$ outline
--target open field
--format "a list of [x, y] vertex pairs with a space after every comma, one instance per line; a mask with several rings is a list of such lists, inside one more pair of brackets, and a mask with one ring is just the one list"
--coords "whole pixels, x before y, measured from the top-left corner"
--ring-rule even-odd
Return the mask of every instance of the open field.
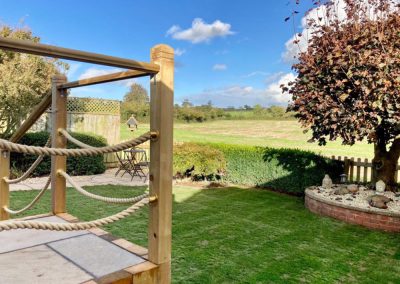
[[[283, 195], [263, 190], [231, 188], [202, 190], [188, 187], [174, 187], [172, 273], [173, 283], [341, 283], [400, 283], [400, 246], [398, 235], [373, 231], [331, 219], [314, 215], [305, 209], [301, 198]], [[127, 207], [122, 205], [111, 205], [85, 198], [70, 188], [67, 192], [67, 206], [69, 212], [83, 220], [89, 220], [107, 216]], [[147, 210], [143, 209], [134, 215], [107, 226], [106, 229], [117, 236], [123, 237], [135, 243], [146, 246], [147, 241]], [[87, 189], [101, 195], [128, 197], [142, 192], [143, 188], [116, 186], [87, 187]], [[31, 200], [37, 192], [32, 190], [23, 192], [11, 192], [11, 200], [12, 208], [20, 208]], [[49, 191], [43, 198], [29, 213], [36, 214], [48, 212], [51, 204]]]
[[[191, 141], [196, 142], [211, 142], [233, 144], [239, 144], [274, 147], [295, 148], [311, 151], [325, 155], [347, 156], [350, 157], [369, 158], [373, 158], [373, 146], [366, 143], [359, 143], [353, 146], [343, 146], [339, 141], [328, 142], [327, 146], [320, 146], [316, 143], [309, 143], [306, 141], [310, 138], [310, 134], [303, 134], [302, 130], [298, 122], [291, 120], [284, 121], [268, 120], [221, 120], [201, 123], [175, 123], [174, 130], [174, 141], [181, 142]], [[133, 136], [125, 124], [121, 124], [121, 139], [125, 140]], [[141, 124], [138, 131], [134, 131], [134, 136], [149, 130], [149, 124]]]

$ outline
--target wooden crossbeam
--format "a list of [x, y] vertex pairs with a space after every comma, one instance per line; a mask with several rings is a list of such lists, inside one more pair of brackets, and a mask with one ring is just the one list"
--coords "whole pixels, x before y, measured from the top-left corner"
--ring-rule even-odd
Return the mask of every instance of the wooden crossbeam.
[[19, 52], [64, 59], [66, 59], [84, 62], [104, 65], [147, 72], [150, 73], [156, 73], [160, 70], [158, 64], [137, 61], [128, 59], [93, 53], [71, 49], [36, 43], [29, 41], [5, 38], [0, 36], [0, 48]]
[[128, 70], [126, 71], [118, 72], [110, 74], [98, 76], [90, 78], [83, 79], [71, 82], [66, 83], [58, 86], [59, 89], [67, 89], [86, 86], [98, 84], [103, 83], [112, 82], [122, 80], [135, 78], [145, 76], [152, 75], [153, 73], [144, 72], [142, 71], [132, 70]]
[[30, 128], [40, 117], [48, 108], [51, 104], [52, 98], [52, 94], [50, 90], [43, 98], [41, 102], [37, 105], [35, 107], [32, 112], [29, 116], [16, 131], [11, 137], [9, 141], [15, 143], [19, 141], [22, 137]]

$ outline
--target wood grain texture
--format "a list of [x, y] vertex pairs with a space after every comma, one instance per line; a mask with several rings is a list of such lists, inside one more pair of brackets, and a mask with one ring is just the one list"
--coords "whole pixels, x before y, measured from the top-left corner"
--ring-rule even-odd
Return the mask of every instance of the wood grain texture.
[[150, 63], [143, 62], [122, 58], [100, 54], [82, 51], [59, 47], [22, 40], [12, 39], [0, 37], [0, 48], [19, 52], [64, 59], [79, 61], [84, 62], [104, 65], [135, 70], [153, 73], [157, 73], [159, 69], [157, 65]]
[[158, 202], [150, 203], [148, 241], [148, 254], [149, 260], [159, 266], [156, 283], [171, 283], [171, 277], [170, 265], [171, 261], [171, 236], [172, 214], [172, 161], [173, 139], [173, 107], [174, 85], [174, 52], [172, 48], [166, 45], [157, 45], [151, 49], [151, 62], [160, 66], [160, 70], [151, 81], [150, 112], [151, 110], [150, 125], [151, 131], [159, 131], [159, 139], [150, 142], [150, 180], [149, 184], [150, 190], [150, 195], [158, 195]]
[[6, 181], [5, 183], [4, 177], [5, 177], [9, 178], [10, 172], [10, 153], [6, 151], [0, 151], [0, 220], [5, 220], [9, 219], [9, 214], [2, 208], [6, 207], [4, 206], [9, 207], [9, 185]]
[[[57, 85], [65, 83], [67, 79], [65, 76], [58, 75], [53, 77], [52, 82], [52, 148], [66, 148], [67, 142], [66, 138], [57, 131], [60, 128], [66, 129], [67, 125], [67, 96], [65, 91], [57, 89]], [[51, 180], [52, 202], [52, 210], [53, 214], [57, 214], [66, 212], [66, 181], [64, 177], [57, 174], [58, 170], [66, 171], [66, 156], [51, 156]]]

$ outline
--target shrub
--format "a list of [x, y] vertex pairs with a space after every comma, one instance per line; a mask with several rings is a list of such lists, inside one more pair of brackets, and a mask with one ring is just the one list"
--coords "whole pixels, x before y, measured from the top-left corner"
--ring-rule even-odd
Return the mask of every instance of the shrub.
[[278, 149], [249, 146], [217, 144], [211, 146], [222, 151], [227, 162], [227, 167], [225, 180], [232, 183], [270, 188], [276, 190], [290, 193], [303, 194], [306, 187], [313, 185], [320, 184], [323, 178], [324, 174], [328, 174], [334, 179], [338, 177], [343, 171], [343, 164], [318, 155], [312, 152], [305, 151], [294, 149]]
[[[71, 157], [67, 157], [67, 172], [72, 175], [87, 175], [103, 173], [106, 169], [103, 158], [103, 155], [97, 155], [93, 156]], [[13, 169], [13, 172], [25, 172], [38, 157], [34, 155], [15, 153], [11, 153], [11, 165]], [[28, 145], [39, 146], [44, 146], [49, 136], [49, 132], [37, 132], [33, 133], [28, 133], [23, 136], [19, 142], [19, 143]], [[94, 134], [72, 133], [72, 136], [86, 144], [96, 147], [101, 147], [107, 145], [105, 138]], [[49, 175], [51, 166], [51, 160], [50, 156], [46, 156], [43, 160], [32, 174], [34, 176], [38, 176]], [[72, 149], [80, 148], [75, 145], [68, 142], [67, 147]]]
[[204, 145], [193, 143], [184, 143], [174, 147], [173, 166], [175, 175], [183, 174], [194, 166], [194, 168], [191, 173], [193, 178], [207, 179], [211, 179], [218, 178], [225, 172], [226, 168], [226, 163], [222, 152], [217, 149], [213, 148], [208, 145]]

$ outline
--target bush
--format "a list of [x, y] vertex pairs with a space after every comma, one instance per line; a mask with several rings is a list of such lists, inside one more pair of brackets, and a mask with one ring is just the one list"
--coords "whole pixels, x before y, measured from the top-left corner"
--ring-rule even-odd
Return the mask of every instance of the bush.
[[202, 145], [194, 143], [183, 143], [185, 144], [178, 145], [174, 147], [173, 166], [175, 175], [183, 175], [186, 171], [192, 169], [193, 165], [194, 168], [190, 175], [196, 179], [211, 179], [218, 178], [225, 172], [226, 168], [226, 163], [222, 152], [217, 149], [213, 148], [208, 145]]
[[225, 180], [232, 183], [269, 188], [279, 191], [297, 194], [303, 194], [306, 187], [313, 185], [320, 184], [325, 174], [329, 174], [333, 179], [338, 178], [343, 171], [343, 163], [323, 157], [311, 152], [294, 149], [278, 149], [236, 145], [212, 144], [213, 147], [223, 152], [227, 165]]
[[[72, 175], [87, 175], [103, 173], [106, 169], [103, 158], [103, 155], [97, 155], [93, 156], [71, 157], [67, 157], [67, 172]], [[34, 155], [15, 153], [11, 153], [11, 164], [13, 172], [25, 172], [38, 157]], [[49, 132], [36, 132], [34, 133], [28, 133], [23, 136], [18, 143], [35, 146], [44, 146], [49, 136]], [[74, 137], [86, 144], [96, 147], [102, 147], [107, 145], [105, 138], [93, 134], [71, 133], [73, 137]], [[49, 175], [51, 166], [51, 160], [50, 156], [46, 156], [33, 173], [33, 176], [38, 176]], [[68, 142], [67, 147], [73, 149], [80, 148], [77, 146]]]

